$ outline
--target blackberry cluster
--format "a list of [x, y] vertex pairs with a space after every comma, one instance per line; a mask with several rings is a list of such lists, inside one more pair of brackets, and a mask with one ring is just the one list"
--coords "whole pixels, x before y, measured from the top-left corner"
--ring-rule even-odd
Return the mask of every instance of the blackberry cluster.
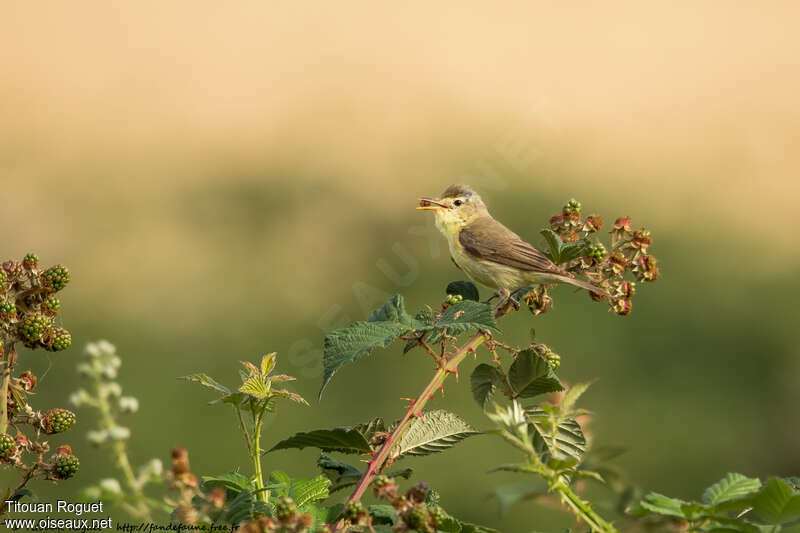
[[42, 420], [42, 427], [46, 434], [51, 434], [61, 433], [72, 428], [76, 422], [76, 415], [71, 411], [61, 408], [52, 408], [44, 416]]
[[59, 453], [54, 456], [52, 460], [57, 475], [59, 479], [68, 479], [72, 477], [77, 473], [80, 463], [79, 459], [75, 456], [71, 454]]

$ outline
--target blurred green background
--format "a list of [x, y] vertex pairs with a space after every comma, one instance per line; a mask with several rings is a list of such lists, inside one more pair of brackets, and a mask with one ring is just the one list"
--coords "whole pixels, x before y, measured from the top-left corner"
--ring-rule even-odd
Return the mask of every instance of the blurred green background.
[[[66, 263], [74, 278], [63, 294], [63, 323], [73, 333], [74, 347], [63, 354], [23, 353], [22, 362], [41, 376], [37, 407], [63, 406], [79, 382], [74, 370], [85, 342], [105, 338], [116, 344], [123, 359], [120, 382], [141, 404], [140, 412], [123, 421], [132, 428], [131, 452], [136, 463], [167, 455], [174, 444], [188, 447], [196, 474], [249, 469], [243, 443], [227, 408], [204, 405], [213, 396], [174, 377], [201, 371], [233, 385], [240, 362], [277, 350], [280, 371], [299, 377], [295, 389], [313, 401], [320, 385], [322, 337], [331, 327], [362, 318], [388, 294], [403, 293], [411, 310], [439, 301], [447, 281], [460, 278], [427, 214], [414, 211], [416, 196], [437, 194], [452, 182], [467, 182], [479, 190], [496, 216], [535, 244], [544, 244], [537, 232], [570, 196], [609, 221], [624, 213], [652, 231], [663, 279], [639, 290], [631, 317], [616, 317], [569, 288], [556, 289], [556, 309], [540, 318], [522, 312], [501, 324], [509, 341], [526, 344], [529, 327], [562, 356], [562, 377], [571, 382], [598, 378], [582, 404], [593, 411], [594, 441], [629, 448], [618, 461], [636, 485], [689, 498], [730, 470], [756, 476], [800, 474], [799, 352], [796, 337], [800, 257], [795, 227], [800, 165], [798, 35], [789, 28], [799, 11], [795, 3], [619, 3], [393, 6], [369, 3], [96, 3], [38, 6], [7, 3], [2, 22], [0, 96], [0, 255], [7, 259], [35, 250], [44, 264]], [[342, 369], [312, 408], [288, 405], [266, 426], [266, 446], [296, 431], [359, 423], [378, 415], [393, 421], [428, 379], [432, 363], [417, 352], [403, 358], [397, 345]], [[565, 513], [525, 502], [500, 517], [492, 488], [517, 478], [485, 471], [514, 458], [514, 452], [488, 435], [468, 440], [446, 454], [408, 461], [408, 466], [442, 492], [443, 503], [454, 515], [512, 532], [566, 528], [572, 521]], [[78, 428], [53, 443], [70, 442], [82, 461], [80, 476], [67, 484], [33, 486], [47, 496], [68, 496], [114, 471], [105, 452], [91, 448], [83, 434], [95, 421], [80, 411]], [[456, 411], [479, 428], [488, 426], [462, 378], [432, 405]], [[316, 473], [314, 450], [267, 454], [264, 467], [304, 477]]]

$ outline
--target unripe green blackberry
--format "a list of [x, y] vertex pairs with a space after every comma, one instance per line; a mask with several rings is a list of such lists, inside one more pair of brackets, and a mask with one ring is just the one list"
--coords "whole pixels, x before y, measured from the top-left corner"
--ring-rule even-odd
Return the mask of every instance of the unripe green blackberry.
[[4, 300], [0, 302], [0, 318], [5, 319], [13, 317], [16, 313], [16, 307], [14, 302]]
[[58, 327], [60, 328], [54, 328], [50, 336], [50, 342], [47, 344], [46, 349], [53, 352], [66, 350], [71, 346], [72, 342], [71, 334], [66, 329]]
[[54, 296], [49, 296], [42, 302], [41, 307], [42, 311], [48, 314], [55, 315], [60, 308], [60, 300]]
[[4, 269], [0, 269], [0, 289], [3, 289], [7, 280], [7, 275]]
[[573, 198], [574, 199], [570, 199], [564, 207], [563, 210], [564, 213], [569, 213], [571, 212], [580, 213], [582, 206], [577, 200]]
[[277, 499], [275, 503], [275, 517], [280, 520], [283, 521], [290, 519], [295, 514], [297, 509], [295, 502], [290, 498], [286, 496]]
[[11, 457], [16, 451], [16, 445], [15, 440], [11, 436], [3, 433], [0, 437], [0, 460], [5, 460]]
[[448, 515], [441, 506], [437, 505], [433, 505], [428, 508], [429, 513], [434, 522], [437, 526], [441, 525], [448, 519]]
[[357, 523], [367, 515], [367, 511], [364, 505], [359, 501], [350, 501], [346, 506], [343, 512], [343, 517], [353, 523]]
[[76, 422], [76, 417], [74, 413], [68, 410], [60, 408], [52, 408], [45, 414], [41, 424], [46, 434], [51, 434], [60, 433], [68, 430], [73, 427]]
[[78, 470], [80, 462], [76, 456], [70, 454], [61, 453], [54, 455], [52, 461], [55, 466], [56, 472], [60, 479], [68, 479], [74, 476]]
[[35, 253], [29, 253], [25, 255], [23, 261], [23, 265], [25, 269], [31, 270], [37, 268], [39, 259]]
[[561, 359], [559, 355], [551, 351], [549, 351], [545, 356], [547, 362], [553, 371], [557, 370], [560, 366], [561, 362]]
[[598, 243], [591, 246], [590, 249], [589, 256], [596, 260], [600, 263], [607, 255], [607, 251], [605, 247], [602, 243]]
[[453, 305], [463, 301], [463, 296], [459, 294], [448, 294], [446, 298], [446, 303], [450, 305]]
[[425, 506], [418, 505], [413, 507], [403, 515], [403, 520], [409, 528], [421, 532], [428, 532], [433, 530], [429, 525], [429, 514]]
[[384, 486], [390, 483], [390, 478], [384, 475], [379, 475], [375, 477], [373, 481], [373, 485], [379, 488]]
[[26, 339], [30, 341], [36, 341], [41, 339], [51, 324], [49, 319], [40, 313], [35, 312], [24, 315], [19, 327], [21, 335]]
[[57, 265], [48, 269], [44, 272], [43, 276], [48, 287], [49, 287], [56, 292], [64, 288], [70, 280], [70, 274], [68, 269], [62, 265]]

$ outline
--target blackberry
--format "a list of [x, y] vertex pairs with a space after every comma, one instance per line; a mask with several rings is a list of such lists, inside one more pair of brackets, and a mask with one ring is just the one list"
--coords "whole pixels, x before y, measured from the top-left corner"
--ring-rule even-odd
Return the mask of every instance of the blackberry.
[[25, 269], [31, 270], [37, 268], [39, 259], [35, 253], [29, 253], [25, 255], [22, 263]]
[[561, 359], [559, 355], [551, 351], [549, 351], [545, 356], [546, 361], [553, 371], [557, 370], [560, 366], [561, 362]]
[[16, 451], [16, 444], [14, 438], [6, 434], [2, 434], [0, 437], [0, 460], [5, 460], [11, 457]]
[[76, 421], [76, 417], [74, 413], [68, 410], [60, 408], [53, 408], [46, 413], [42, 421], [42, 427], [47, 434], [51, 434], [60, 433], [68, 430], [73, 427]]
[[275, 517], [280, 520], [283, 521], [290, 519], [295, 513], [297, 509], [295, 502], [290, 498], [285, 496], [278, 499], [275, 503]]
[[53, 315], [57, 314], [57, 313], [60, 308], [60, 300], [54, 296], [49, 296], [42, 302], [41, 307], [42, 311], [48, 314]]
[[43, 276], [48, 287], [49, 287], [56, 292], [62, 290], [70, 280], [70, 274], [68, 269], [62, 265], [57, 265], [48, 269], [44, 272]]
[[407, 526], [411, 529], [427, 533], [433, 531], [429, 524], [429, 514], [427, 510], [424, 506], [419, 505], [413, 507], [403, 515], [403, 520]]
[[31, 313], [25, 314], [19, 327], [22, 336], [29, 341], [35, 341], [40, 340], [50, 326], [50, 322], [48, 318], [39, 313]]
[[60, 479], [68, 479], [74, 476], [78, 470], [80, 462], [76, 456], [69, 454], [59, 453], [53, 457], [52, 463], [53, 462], [57, 474]]
[[362, 518], [368, 513], [364, 505], [359, 501], [352, 501], [348, 503], [343, 512], [343, 517], [351, 522], [355, 524], [359, 523]]
[[0, 317], [5, 319], [13, 317], [16, 313], [16, 307], [14, 302], [4, 300], [0, 302]]
[[46, 349], [53, 352], [66, 350], [71, 346], [72, 342], [71, 334], [65, 328], [54, 328], [50, 336], [50, 342], [47, 344]]

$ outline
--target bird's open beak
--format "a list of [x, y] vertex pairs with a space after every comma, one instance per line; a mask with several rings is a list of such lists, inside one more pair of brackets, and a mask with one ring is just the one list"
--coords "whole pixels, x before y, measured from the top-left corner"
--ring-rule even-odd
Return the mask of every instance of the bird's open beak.
[[419, 199], [419, 206], [416, 208], [419, 210], [432, 210], [445, 209], [450, 207], [436, 199], [427, 197], [423, 197]]

